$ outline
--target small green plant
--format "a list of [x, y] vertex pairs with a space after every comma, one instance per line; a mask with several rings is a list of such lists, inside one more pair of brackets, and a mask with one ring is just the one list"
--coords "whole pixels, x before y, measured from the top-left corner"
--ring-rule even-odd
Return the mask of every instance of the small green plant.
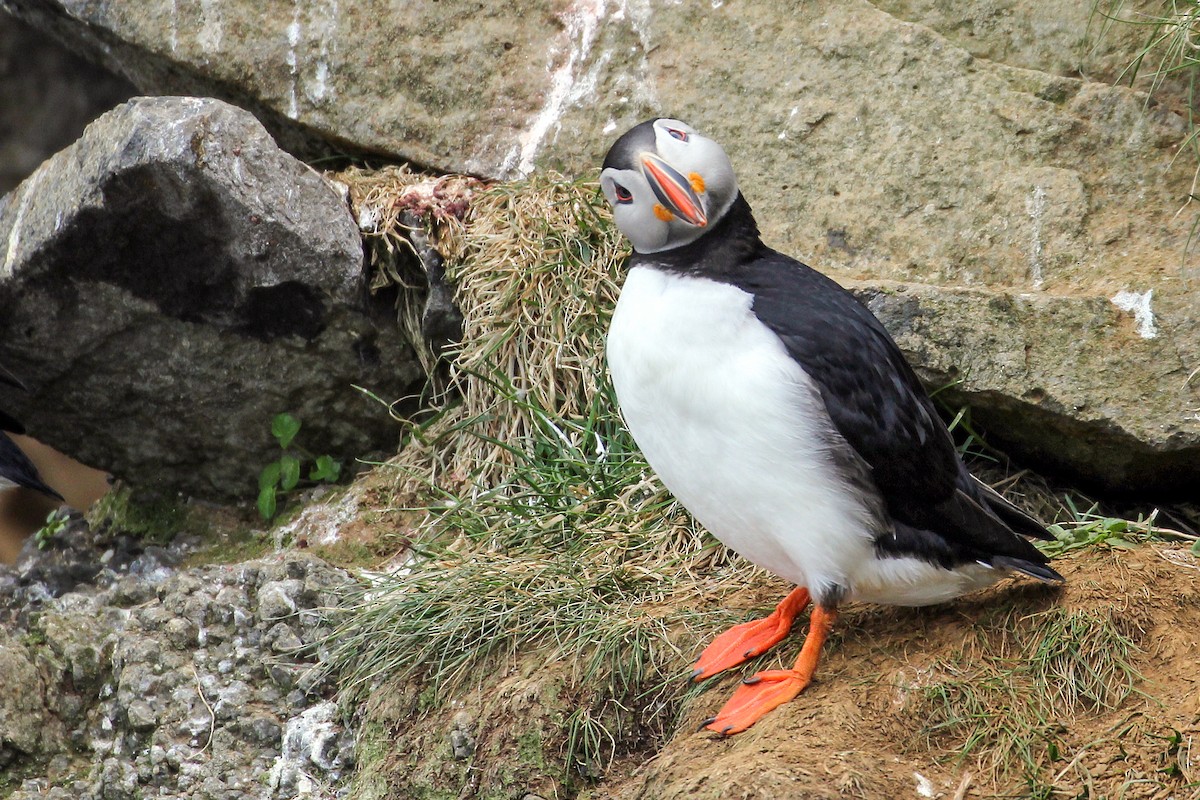
[[999, 452], [989, 444], [981, 433], [973, 426], [971, 416], [971, 406], [967, 404], [956, 406], [945, 396], [945, 392], [958, 390], [966, 383], [966, 376], [959, 376], [949, 382], [930, 391], [929, 395], [938, 405], [945, 414], [952, 415], [946, 426], [954, 438], [960, 456], [977, 458], [992, 462], [1000, 461]]
[[1157, 508], [1144, 516], [1139, 514], [1138, 519], [1134, 520], [1106, 516], [1099, 512], [1099, 504], [1093, 504], [1086, 510], [1079, 509], [1071, 495], [1065, 495], [1063, 499], [1070, 516], [1066, 521], [1049, 525], [1048, 529], [1055, 537], [1054, 541], [1036, 543], [1048, 556], [1057, 557], [1072, 551], [1091, 546], [1106, 546], [1121, 549], [1128, 549], [1147, 541], [1192, 541], [1192, 553], [1200, 555], [1200, 541], [1193, 535], [1161, 526], [1156, 523], [1159, 512]]
[[52, 539], [59, 533], [66, 529], [69, 521], [69, 512], [61, 507], [53, 511], [47, 516], [45, 524], [34, 533], [34, 540], [38, 550], [45, 550], [50, 544]]
[[294, 441], [301, 428], [301, 422], [291, 414], [281, 413], [272, 419], [271, 432], [284, 452], [279, 459], [267, 465], [260, 473], [257, 507], [262, 517], [267, 520], [273, 519], [277, 513], [280, 496], [292, 492], [301, 484], [304, 462], [311, 463], [306, 480], [312, 483], [334, 483], [340, 478], [342, 465], [328, 455], [315, 456]]
[[84, 519], [93, 530], [106, 530], [132, 535], [147, 544], [166, 546], [183, 530], [198, 534], [207, 529], [207, 524], [201, 517], [190, 514], [188, 506], [168, 498], [135, 498], [135, 494], [131, 488], [117, 481], [109, 492], [95, 502], [84, 514]]

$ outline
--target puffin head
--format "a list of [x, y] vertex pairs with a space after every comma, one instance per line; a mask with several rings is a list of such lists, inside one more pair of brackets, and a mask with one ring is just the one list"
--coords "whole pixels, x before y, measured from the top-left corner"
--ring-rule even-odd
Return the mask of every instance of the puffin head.
[[704, 235], [728, 210], [738, 195], [738, 187], [731, 163], [720, 145], [678, 120], [662, 118], [641, 123], [625, 133], [613, 144], [604, 161], [601, 174], [601, 188], [613, 208], [615, 223], [639, 253], [654, 253], [686, 245]]

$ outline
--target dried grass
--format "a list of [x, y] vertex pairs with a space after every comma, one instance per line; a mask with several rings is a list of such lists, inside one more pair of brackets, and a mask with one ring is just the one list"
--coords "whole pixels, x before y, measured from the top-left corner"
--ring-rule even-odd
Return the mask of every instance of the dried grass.
[[[394, 284], [410, 288], [423, 285], [417, 266], [396, 263], [412, 250], [404, 212], [416, 215], [445, 261], [446, 272], [465, 320], [462, 343], [447, 354], [454, 400], [438, 426], [448, 429], [471, 425], [477, 435], [463, 438], [442, 464], [443, 472], [472, 477], [480, 486], [498, 485], [513, 465], [510, 445], [526, 444], [537, 426], [533, 417], [542, 411], [554, 418], [571, 418], [583, 413], [598, 390], [603, 370], [603, 336], [619, 291], [619, 267], [627, 253], [596, 184], [546, 174], [521, 182], [486, 186], [473, 179], [458, 177], [432, 179], [404, 168], [391, 168], [374, 173], [352, 170], [333, 176], [350, 187], [350, 200], [371, 247], [375, 290]], [[399, 309], [409, 331], [418, 330], [420, 309], [411, 304]]]

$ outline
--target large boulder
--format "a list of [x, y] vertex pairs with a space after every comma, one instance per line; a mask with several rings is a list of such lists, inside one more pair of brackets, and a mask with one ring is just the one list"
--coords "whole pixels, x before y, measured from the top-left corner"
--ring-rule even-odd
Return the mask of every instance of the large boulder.
[[1039, 468], [1115, 494], [1192, 498], [1200, 484], [1200, 445], [1194, 413], [1198, 407], [1195, 388], [1188, 382], [1188, 365], [1200, 363], [1197, 337], [1152, 335], [1151, 326], [1190, 332], [1198, 322], [1196, 307], [1158, 308], [1154, 314], [1137, 305], [1134, 313], [1102, 297], [1055, 297], [1036, 292], [1003, 294], [972, 289], [947, 289], [915, 284], [872, 282], [855, 284], [852, 289], [880, 317], [930, 387], [943, 390], [940, 396], [951, 410], [971, 404], [973, 425], [988, 432], [989, 441], [1009, 452], [1020, 453]]
[[[439, 170], [508, 177], [545, 164], [580, 172], [594, 167], [614, 127], [666, 112], [745, 133], [797, 131], [812, 121], [790, 110], [810, 104], [824, 75], [844, 82], [828, 99], [832, 108], [846, 94], [871, 103], [882, 118], [902, 96], [879, 97], [876, 88], [897, 78], [893, 56], [908, 53], [921, 60], [907, 32], [926, 29], [904, 21], [917, 20], [953, 38], [952, 62], [964, 46], [978, 56], [1061, 75], [1117, 76], [1142, 37], [1139, 28], [1118, 28], [1099, 40], [1103, 19], [1072, 0], [963, 3], [949, 13], [942, 2], [907, 0], [807, 3], [800, 7], [768, 0], [733, 4], [704, 0], [659, 5], [612, 0], [566, 3], [480, 3], [463, 0], [423, 0], [404, 4], [402, 12], [385, 0], [358, 3], [224, 0], [193, 4], [97, 3], [84, 0], [3, 0], [8, 11], [58, 36], [133, 81], [144, 93], [212, 94], [252, 109], [293, 146], [315, 136], [366, 152], [383, 152]], [[882, 61], [844, 50], [856, 38], [862, 51], [899, 34]], [[964, 89], [950, 79], [928, 89], [946, 97]], [[1135, 19], [1143, 3], [1124, 3], [1117, 14]], [[877, 73], [869, 83], [861, 85], [858, 69]], [[851, 104], [840, 107], [853, 117], [858, 110]]]
[[408, 394], [424, 377], [390, 310], [369, 313], [360, 235], [341, 194], [320, 175], [279, 149], [251, 114], [219, 101], [190, 98], [139, 98], [97, 119], [76, 143], [52, 158], [0, 203], [0, 345], [4, 362], [20, 373], [32, 392], [4, 398], [33, 434], [65, 452], [142, 487], [218, 499], [254, 496], [258, 470], [279, 455], [269, 430], [273, 416], [287, 410], [303, 421], [302, 443], [311, 450], [346, 458], [396, 446], [397, 431], [385, 408], [353, 388], [360, 385], [389, 400]]

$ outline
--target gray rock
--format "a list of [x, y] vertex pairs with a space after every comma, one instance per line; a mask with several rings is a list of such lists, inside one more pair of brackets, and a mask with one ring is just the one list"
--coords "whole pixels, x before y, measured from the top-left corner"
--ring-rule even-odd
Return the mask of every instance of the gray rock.
[[279, 749], [282, 739], [282, 727], [276, 718], [267, 716], [256, 716], [242, 721], [241, 730], [247, 740], [262, 747]]
[[100, 774], [96, 788], [98, 797], [102, 800], [138, 800], [140, 793], [138, 787], [138, 776], [132, 764], [116, 758], [108, 758], [100, 766]]
[[169, 641], [176, 649], [184, 649], [197, 645], [198, 629], [191, 621], [181, 618], [173, 618], [165, 624], [164, 631]]
[[142, 733], [156, 729], [159, 720], [158, 715], [150, 704], [144, 700], [137, 699], [131, 702], [126, 710], [127, 723], [132, 731]]
[[336, 778], [342, 769], [353, 764], [353, 741], [343, 734], [336, 722], [337, 708], [335, 703], [327, 702], [316, 705], [288, 721], [283, 735], [283, 750], [272, 767], [269, 777], [269, 785], [279, 794], [289, 796], [295, 793], [302, 780], [314, 767], [320, 772]]
[[298, 607], [296, 599], [303, 586], [303, 582], [294, 578], [278, 581], [271, 581], [261, 586], [258, 592], [258, 619], [263, 622], [272, 622], [288, 618], [296, 613]]
[[1200, 408], [1200, 387], [1188, 383], [1188, 372], [1200, 363], [1200, 339], [1190, 332], [1200, 329], [1200, 308], [1189, 303], [1181, 307], [1160, 306], [1159, 323], [1174, 333], [1147, 338], [1138, 333], [1134, 319], [1107, 299], [1060, 297], [1037, 293], [1003, 295], [987, 291], [876, 283], [857, 285], [856, 293], [886, 325], [930, 387], [947, 387], [943, 397], [952, 409], [968, 403], [972, 408], [972, 422], [988, 432], [990, 442], [1010, 452], [1020, 452], [1046, 470], [1067, 474], [1114, 492], [1189, 495], [1200, 482], [1200, 421], [1190, 409]]
[[22, 645], [0, 633], [0, 675], [4, 676], [0, 684], [0, 768], [4, 767], [20, 754], [30, 754], [44, 751], [43, 733], [47, 724], [47, 710], [44, 703], [41, 678]]
[[302, 672], [301, 668], [295, 666], [276, 663], [271, 663], [267, 665], [267, 673], [270, 678], [278, 687], [286, 692], [290, 692], [295, 687]]
[[241, 715], [253, 696], [251, 688], [244, 682], [237, 680], [233, 680], [220, 687], [216, 692], [216, 701], [213, 705], [213, 712], [217, 719], [223, 721], [233, 720]]
[[[47, 538], [27, 537], [14, 565], [0, 565], [0, 582], [14, 584], [6, 590], [22, 597], [35, 607], [39, 601], [34, 595], [40, 593], [50, 597], [61, 597], [82, 583], [96, 582], [107, 585], [130, 572], [153, 576], [162, 568], [177, 562], [187, 547], [182, 540], [168, 548], [148, 547], [141, 540], [103, 524], [94, 529], [75, 511], [64, 519], [60, 530]], [[130, 606], [140, 604], [154, 597], [154, 582], [142, 580], [123, 584], [113, 603]]]
[[279, 150], [252, 115], [218, 101], [187, 98], [139, 98], [98, 119], [73, 146], [55, 156], [0, 204], [0, 335], [6, 363], [19, 369], [34, 392], [11, 403], [32, 432], [88, 464], [102, 467], [142, 488], [220, 498], [254, 496], [258, 468], [279, 456], [269, 430], [273, 415], [289, 410], [305, 424], [299, 439], [310, 450], [343, 458], [394, 445], [396, 430], [387, 412], [352, 388], [365, 385], [385, 397], [402, 397], [422, 376], [412, 351], [390, 317], [377, 325], [364, 305], [363, 262], [359, 233], [340, 195], [312, 170]]
[[458, 712], [453, 719], [449, 737], [452, 753], [455, 759], [464, 760], [474, 755], [476, 744], [472, 731], [474, 727], [470, 716], [464, 712]]
[[[0, 596], [0, 616], [11, 621], [12, 637], [0, 631], [0, 760], [31, 778], [15, 797], [47, 796], [48, 787], [72, 787], [68, 796], [80, 800], [146, 797], [203, 797], [265, 800], [277, 796], [264, 780], [284, 750], [284, 729], [291, 731], [291, 786], [334, 786], [353, 759], [353, 738], [333, 712], [328, 683], [286, 698], [267, 678], [265, 666], [277, 657], [270, 649], [268, 630], [281, 626], [302, 648], [291, 655], [293, 671], [324, 672], [313, 656], [317, 628], [299, 630], [279, 621], [259, 621], [254, 613], [259, 586], [245, 576], [273, 575], [302, 589], [306, 584], [323, 587], [318, 600], [326, 608], [336, 605], [334, 593], [349, 579], [345, 573], [304, 555], [286, 554], [247, 565], [202, 567], [155, 581], [160, 604], [131, 610], [108, 605], [122, 594], [114, 587], [81, 586], [76, 592], [46, 601], [45, 608], [32, 618], [8, 613], [12, 598]], [[258, 646], [226, 630], [223, 641], [198, 648], [192, 620], [177, 616], [187, 612], [207, 621], [209, 631], [233, 627], [221, 622], [233, 604], [233, 618], [240, 616], [258, 633]], [[77, 686], [72, 674], [80, 671], [87, 681]], [[152, 580], [145, 576], [128, 576], [128, 580]]]
[[294, 654], [305, 644], [293, 628], [285, 623], [280, 622], [273, 626], [266, 634], [263, 641], [276, 653], [283, 655]]

